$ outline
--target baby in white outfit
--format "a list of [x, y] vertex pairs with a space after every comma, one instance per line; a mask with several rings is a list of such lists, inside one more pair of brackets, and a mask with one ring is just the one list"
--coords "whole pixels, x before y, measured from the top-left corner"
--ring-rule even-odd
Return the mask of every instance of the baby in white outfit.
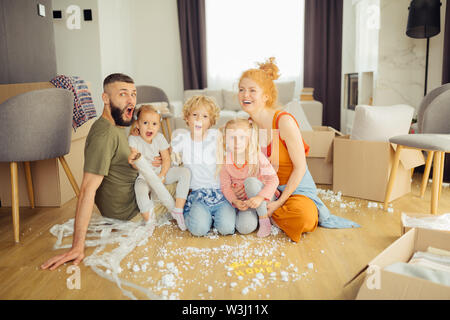
[[[142, 105], [137, 112], [137, 120], [134, 127], [139, 131], [139, 136], [130, 135], [128, 139], [132, 151], [137, 151], [140, 155], [133, 162], [139, 171], [139, 175], [135, 183], [135, 190], [137, 203], [141, 213], [146, 221], [154, 222], [154, 204], [149, 195], [150, 192], [154, 192], [157, 197], [170, 212], [172, 216], [177, 222], [181, 230], [186, 230], [183, 214], [183, 210], [189, 190], [191, 175], [189, 169], [182, 167], [171, 167], [171, 161], [169, 148], [170, 146], [164, 137], [159, 131], [161, 124], [161, 117], [158, 111], [150, 105]], [[176, 200], [174, 200], [164, 185], [173, 183], [177, 181], [176, 194]], [[157, 167], [151, 165], [154, 158], [161, 155], [162, 161], [162, 165]]]

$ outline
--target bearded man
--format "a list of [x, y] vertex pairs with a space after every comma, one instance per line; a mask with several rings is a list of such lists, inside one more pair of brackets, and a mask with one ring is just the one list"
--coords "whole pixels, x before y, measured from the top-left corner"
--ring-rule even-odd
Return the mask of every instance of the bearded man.
[[128, 162], [130, 151], [126, 134], [124, 127], [131, 126], [136, 102], [136, 89], [133, 79], [124, 74], [116, 73], [106, 77], [103, 83], [103, 90], [102, 99], [104, 103], [104, 109], [101, 117], [95, 121], [90, 130], [85, 144], [84, 165], [84, 173], [81, 185], [79, 198], [77, 203], [72, 248], [66, 253], [53, 257], [43, 264], [40, 268], [53, 270], [64, 263], [73, 260], [76, 266], [84, 259], [85, 238], [95, 202], [102, 216], [123, 220], [130, 220], [139, 213], [135, 198], [134, 185], [138, 173]]

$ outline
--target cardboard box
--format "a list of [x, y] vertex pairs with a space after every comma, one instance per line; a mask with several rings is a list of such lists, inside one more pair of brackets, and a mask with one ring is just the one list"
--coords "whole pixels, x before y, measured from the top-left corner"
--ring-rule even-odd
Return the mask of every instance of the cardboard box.
[[[341, 191], [343, 195], [375, 201], [384, 202], [385, 195], [391, 169], [393, 164], [396, 145], [386, 142], [354, 140], [350, 140], [348, 135], [334, 138], [333, 165], [333, 192]], [[399, 166], [391, 195], [389, 201], [392, 201], [410, 192], [411, 190], [411, 169], [424, 164], [424, 158], [420, 150], [404, 149], [401, 153]]]
[[368, 264], [358, 275], [368, 268], [369, 273], [366, 277], [358, 293], [356, 299], [361, 300], [379, 300], [383, 299], [418, 300], [426, 300], [433, 299], [437, 300], [450, 299], [450, 286], [446, 286], [423, 279], [404, 275], [384, 270], [385, 267], [397, 262], [408, 262], [414, 253], [418, 251], [426, 251], [429, 246], [446, 250], [450, 250], [450, 232], [417, 228], [413, 228], [392, 244]]
[[[438, 219], [438, 218], [443, 215], [437, 215], [418, 213], [402, 213], [401, 218], [401, 233], [402, 235], [409, 231], [409, 230], [413, 228], [414, 227], [405, 226], [403, 223], [403, 218], [402, 220], [403, 215], [405, 215], [412, 218], [428, 218], [436, 224], [436, 220], [434, 219]], [[444, 227], [440, 225], [441, 229], [440, 227], [441, 231], [443, 228]], [[420, 228], [424, 228], [426, 227], [422, 227]], [[450, 227], [449, 230], [450, 232]]]
[[315, 182], [319, 184], [333, 184], [333, 141], [336, 136], [341, 136], [343, 134], [331, 127], [321, 126], [313, 126], [313, 131], [303, 131], [302, 134], [304, 141], [310, 146], [310, 150], [306, 160], [311, 174]]

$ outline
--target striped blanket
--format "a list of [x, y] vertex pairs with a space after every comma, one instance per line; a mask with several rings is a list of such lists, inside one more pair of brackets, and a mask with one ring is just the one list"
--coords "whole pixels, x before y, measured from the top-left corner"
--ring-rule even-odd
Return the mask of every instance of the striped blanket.
[[76, 76], [70, 76], [60, 75], [49, 81], [57, 88], [61, 88], [69, 90], [73, 92], [74, 96], [73, 121], [73, 126], [74, 130], [75, 130], [89, 120], [96, 117], [96, 111], [93, 102], [91, 94], [85, 81]]

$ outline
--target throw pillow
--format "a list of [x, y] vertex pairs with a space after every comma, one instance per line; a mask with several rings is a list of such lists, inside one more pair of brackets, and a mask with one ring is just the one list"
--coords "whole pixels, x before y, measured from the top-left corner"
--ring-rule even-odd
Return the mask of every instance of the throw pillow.
[[199, 90], [185, 90], [184, 93], [184, 102], [185, 102], [190, 98], [195, 95], [205, 95], [206, 93], [206, 89], [203, 89]]
[[223, 104], [224, 109], [238, 111], [242, 110], [241, 109], [238, 98], [238, 92], [236, 91], [223, 90]]
[[301, 131], [313, 131], [313, 129], [308, 120], [301, 105], [300, 101], [290, 101], [286, 106], [284, 110], [288, 112], [294, 116], [298, 123]]
[[214, 99], [214, 100], [219, 107], [220, 109], [224, 109], [223, 99], [222, 94], [222, 90], [208, 90], [207, 88], [205, 95]]
[[355, 114], [353, 126], [350, 139], [358, 140], [381, 141], [389, 142], [389, 138], [398, 135], [408, 134], [411, 124], [414, 111], [413, 107], [406, 105], [380, 106], [357, 105], [355, 109]]

